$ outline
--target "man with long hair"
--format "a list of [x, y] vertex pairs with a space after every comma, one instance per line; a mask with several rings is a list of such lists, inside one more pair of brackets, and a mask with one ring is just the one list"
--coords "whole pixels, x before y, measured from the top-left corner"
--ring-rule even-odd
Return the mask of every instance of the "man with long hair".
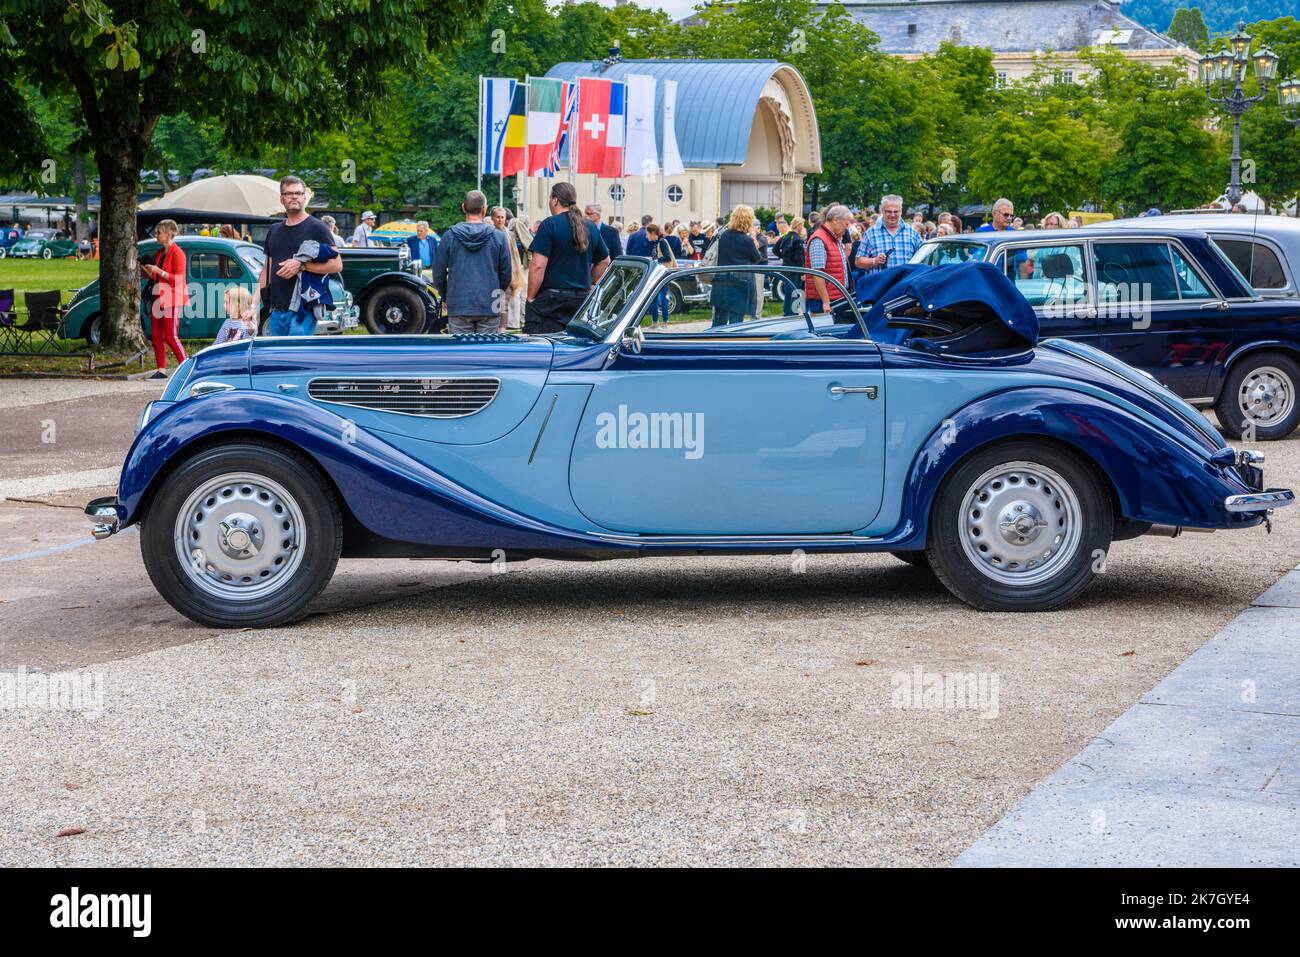
[[578, 208], [575, 187], [567, 182], [557, 182], [550, 190], [549, 207], [552, 215], [541, 223], [530, 247], [528, 290], [524, 329], [526, 334], [547, 334], [563, 332], [591, 288], [602, 276], [610, 261], [610, 254], [599, 230]]

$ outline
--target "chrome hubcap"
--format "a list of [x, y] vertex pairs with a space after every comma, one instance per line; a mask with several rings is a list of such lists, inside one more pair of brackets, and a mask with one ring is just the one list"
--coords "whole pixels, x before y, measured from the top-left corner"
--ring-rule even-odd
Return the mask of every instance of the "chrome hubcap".
[[1255, 369], [1244, 379], [1239, 392], [1239, 406], [1246, 418], [1258, 425], [1270, 425], [1281, 421], [1289, 415], [1296, 400], [1294, 384], [1286, 373], [1274, 367], [1263, 366]]
[[968, 490], [962, 504], [962, 548], [971, 563], [990, 579], [1006, 584], [1033, 585], [1053, 576], [1072, 559], [1079, 547], [1082, 533], [1081, 509], [1075, 492], [1056, 472], [1033, 462], [1013, 462], [1000, 465], [981, 475]]
[[190, 494], [177, 516], [174, 533], [178, 558], [190, 581], [212, 596], [245, 601], [263, 597], [288, 584], [300, 562], [305, 539], [305, 523], [299, 505], [281, 485], [263, 476], [250, 473], [231, 473], [214, 478]]

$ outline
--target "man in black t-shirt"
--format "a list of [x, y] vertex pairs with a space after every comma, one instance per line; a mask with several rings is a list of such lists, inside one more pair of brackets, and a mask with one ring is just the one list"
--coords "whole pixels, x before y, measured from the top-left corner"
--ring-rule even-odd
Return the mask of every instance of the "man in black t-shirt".
[[324, 276], [342, 271], [342, 257], [337, 257], [324, 262], [301, 262], [294, 257], [304, 241], [313, 240], [325, 245], [333, 245], [333, 235], [324, 223], [305, 212], [307, 198], [305, 185], [301, 179], [291, 174], [280, 181], [280, 197], [287, 214], [286, 219], [271, 226], [264, 247], [266, 258], [252, 305], [246, 314], [256, 320], [262, 301], [266, 302], [270, 309], [266, 332], [273, 336], [315, 334], [316, 319], [311, 313], [291, 312], [289, 308], [299, 271], [304, 270]]
[[[595, 224], [583, 217], [577, 210], [575, 189], [571, 183], [559, 182], [552, 187], [549, 204], [552, 215], [541, 223], [530, 247], [528, 298], [525, 315], [524, 331], [529, 334], [562, 333], [594, 283], [600, 279], [609, 264], [609, 252]], [[578, 249], [574, 237], [579, 229], [586, 229], [587, 239], [583, 249]]]

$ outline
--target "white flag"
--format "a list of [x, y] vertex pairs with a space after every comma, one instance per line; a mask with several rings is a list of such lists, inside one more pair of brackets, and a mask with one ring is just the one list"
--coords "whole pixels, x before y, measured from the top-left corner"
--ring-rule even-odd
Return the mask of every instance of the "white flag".
[[507, 78], [480, 77], [480, 148], [479, 171], [481, 175], [496, 175], [501, 173], [503, 152], [513, 96], [517, 81]]
[[663, 167], [665, 176], [684, 174], [685, 170], [679, 153], [675, 129], [675, 104], [677, 80], [665, 80], [663, 105], [664, 135]]
[[648, 176], [658, 173], [658, 162], [654, 115], [656, 83], [655, 77], [629, 74], [626, 78], [628, 94], [627, 124], [623, 174]]

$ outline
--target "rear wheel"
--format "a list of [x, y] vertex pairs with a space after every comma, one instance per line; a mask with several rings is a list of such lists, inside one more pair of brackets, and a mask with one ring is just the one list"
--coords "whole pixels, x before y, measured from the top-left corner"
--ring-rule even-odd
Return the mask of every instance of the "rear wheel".
[[144, 563], [156, 590], [177, 610], [194, 621], [214, 627], [268, 627], [296, 621], [332, 577], [342, 545], [342, 515], [330, 487], [310, 460], [273, 446], [253, 442], [219, 446], [201, 453], [167, 476], [154, 496], [143, 523], [141, 541]]
[[89, 346], [96, 347], [102, 343], [103, 322], [101, 314], [96, 314], [85, 323], [82, 328], [82, 337]]
[[992, 611], [1047, 611], [1068, 603], [1089, 587], [1109, 547], [1114, 524], [1109, 496], [1092, 467], [1070, 451], [1043, 442], [1015, 441], [978, 452], [956, 467], [945, 480], [933, 506], [926, 555], [939, 580], [957, 597], [976, 608]]
[[1280, 353], [1263, 352], [1243, 357], [1229, 373], [1214, 409], [1223, 433], [1234, 439], [1244, 438], [1248, 441], [1281, 439], [1293, 432], [1300, 423], [1300, 366], [1290, 357]]
[[368, 296], [362, 309], [362, 319], [371, 334], [418, 334], [424, 332], [427, 324], [425, 302], [416, 291], [406, 286], [394, 284], [379, 288]]

